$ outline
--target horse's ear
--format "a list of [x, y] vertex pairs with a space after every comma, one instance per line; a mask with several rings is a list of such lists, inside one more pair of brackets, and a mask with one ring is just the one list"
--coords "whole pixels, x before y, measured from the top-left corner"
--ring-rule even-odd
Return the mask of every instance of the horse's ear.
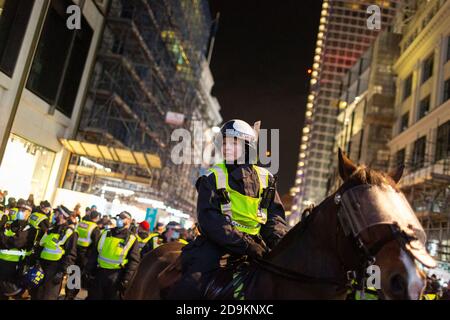
[[397, 183], [399, 182], [403, 174], [404, 168], [405, 167], [403, 164], [398, 167], [397, 167], [396, 171], [389, 174], [393, 180]]
[[341, 149], [340, 147], [338, 153], [339, 162], [338, 167], [339, 165], [339, 174], [343, 181], [346, 181], [357, 168], [357, 166], [345, 155]]

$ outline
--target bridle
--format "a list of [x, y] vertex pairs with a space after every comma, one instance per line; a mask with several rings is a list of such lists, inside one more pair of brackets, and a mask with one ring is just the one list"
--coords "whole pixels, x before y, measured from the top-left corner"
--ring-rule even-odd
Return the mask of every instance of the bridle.
[[[254, 262], [264, 270], [292, 280], [320, 284], [329, 284], [338, 286], [338, 288], [353, 287], [355, 282], [359, 289], [364, 289], [365, 280], [367, 276], [367, 268], [375, 264], [376, 260], [375, 257], [385, 246], [393, 241], [398, 241], [402, 247], [416, 238], [404, 232], [397, 223], [387, 225], [390, 230], [389, 234], [369, 245], [364, 242], [360, 234], [352, 234], [349, 226], [351, 222], [348, 218], [351, 214], [344, 214], [346, 209], [342, 204], [342, 198], [346, 192], [350, 192], [355, 186], [342, 192], [336, 192], [334, 196], [334, 203], [337, 207], [337, 211], [338, 219], [337, 228], [341, 228], [346, 238], [350, 239], [356, 249], [359, 256], [359, 262], [355, 268], [347, 268], [342, 258], [342, 255], [337, 244], [337, 254], [340, 260], [342, 269], [346, 272], [342, 278], [329, 278], [312, 276], [293, 270], [282, 267], [264, 259], [258, 259]], [[307, 218], [312, 218], [319, 214], [321, 205], [320, 206], [308, 208], [309, 213]]]

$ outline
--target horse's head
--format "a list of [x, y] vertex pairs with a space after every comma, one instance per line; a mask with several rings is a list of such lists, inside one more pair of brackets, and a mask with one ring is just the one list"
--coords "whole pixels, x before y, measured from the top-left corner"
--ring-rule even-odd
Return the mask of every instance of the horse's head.
[[353, 252], [358, 251], [358, 258], [353, 258], [353, 266], [360, 266], [359, 274], [363, 274], [367, 265], [374, 257], [374, 264], [379, 267], [380, 274], [379, 289], [386, 299], [419, 299], [426, 284], [426, 278], [416, 262], [429, 267], [435, 267], [435, 262], [427, 253], [425, 247], [425, 233], [408, 202], [397, 186], [403, 172], [403, 167], [399, 168], [395, 173], [387, 174], [370, 169], [364, 166], [357, 166], [339, 150], [339, 173], [344, 182], [335, 195], [335, 202], [338, 207], [338, 214], [340, 226], [348, 244], [355, 245]]

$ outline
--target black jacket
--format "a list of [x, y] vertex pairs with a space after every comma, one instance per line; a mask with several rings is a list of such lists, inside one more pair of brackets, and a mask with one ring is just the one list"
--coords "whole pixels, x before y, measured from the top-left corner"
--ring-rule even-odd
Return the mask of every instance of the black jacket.
[[[140, 252], [137, 237], [136, 240], [133, 244], [128, 253], [126, 258], [128, 262], [122, 270], [123, 272], [121, 280], [124, 281], [130, 281], [137, 269], [139, 265], [140, 259]], [[97, 265], [98, 250], [92, 250], [88, 260], [87, 271], [88, 273], [92, 274], [95, 272]], [[126, 239], [133, 234], [131, 230], [127, 229], [122, 229], [114, 228], [109, 231], [111, 236], [116, 237], [122, 239]]]
[[[58, 262], [60, 271], [66, 273], [68, 267], [76, 263], [77, 251], [77, 244], [78, 234], [74, 231], [65, 243], [63, 247], [64, 251], [65, 251], [63, 256]], [[73, 227], [66, 223], [61, 225], [53, 225], [47, 232], [48, 234], [55, 233], [59, 233], [60, 237], [59, 240], [63, 238], [65, 234], [67, 229], [70, 228], [73, 230]], [[40, 252], [42, 251], [43, 247], [40, 246], [37, 256], [39, 260]]]
[[[208, 239], [231, 253], [239, 255], [244, 255], [248, 246], [248, 239], [246, 235], [238, 230], [228, 222], [225, 215], [221, 212], [219, 199], [215, 192], [217, 190], [214, 173], [207, 176], [203, 176], [199, 178], [196, 184], [198, 192], [197, 210], [199, 227], [202, 234]], [[276, 193], [275, 197], [268, 209], [268, 216], [266, 224], [261, 226], [260, 234], [269, 248], [273, 248], [286, 233], [287, 229], [285, 219], [285, 212], [278, 193]], [[227, 165], [229, 186], [234, 190], [242, 194], [253, 197], [257, 197], [259, 192], [259, 180], [256, 172], [251, 165]], [[274, 178], [270, 175], [270, 182]]]
[[[16, 220], [0, 229], [0, 249], [19, 249], [31, 250], [33, 247], [37, 231], [37, 230], [27, 223], [27, 221]], [[4, 231], [6, 227], [10, 228], [16, 234], [13, 236], [6, 236]]]

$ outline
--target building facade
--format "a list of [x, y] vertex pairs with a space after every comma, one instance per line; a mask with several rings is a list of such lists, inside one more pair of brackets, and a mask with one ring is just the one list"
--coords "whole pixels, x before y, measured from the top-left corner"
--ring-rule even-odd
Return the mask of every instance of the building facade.
[[305, 207], [312, 203], [319, 203], [325, 196], [328, 185], [328, 179], [331, 172], [331, 163], [337, 160], [333, 152], [333, 148], [337, 125], [336, 116], [338, 111], [336, 105], [340, 92], [340, 83], [343, 75], [369, 47], [381, 30], [368, 27], [368, 19], [371, 14], [366, 11], [370, 5], [377, 5], [380, 10], [380, 28], [383, 29], [390, 25], [400, 1], [377, 1], [325, 0], [323, 3], [310, 83], [310, 93], [307, 98], [305, 122], [302, 132], [298, 166], [295, 183], [296, 194], [293, 207], [292, 223], [298, 220], [299, 214]]
[[[385, 31], [377, 37], [374, 43], [351, 68], [342, 79], [341, 94], [338, 105], [339, 110], [337, 132], [334, 153], [340, 148], [356, 163], [365, 164], [374, 169], [385, 171], [389, 170], [390, 151], [387, 144], [392, 137], [392, 130], [394, 123], [395, 77], [393, 65], [398, 57], [400, 49], [398, 45], [401, 39], [401, 35]], [[328, 194], [337, 190], [342, 182], [338, 172], [337, 163], [334, 163], [330, 179]]]
[[[60, 0], [8, 0], [0, 2], [0, 140], [0, 190], [8, 190], [8, 197], [27, 198], [29, 194], [33, 194], [36, 202], [46, 199], [52, 200], [61, 182], [62, 176], [69, 154], [59, 142], [59, 138], [72, 138], [75, 133], [88, 87], [90, 73], [94, 66], [96, 49], [101, 37], [104, 18], [101, 4], [91, 0], [70, 1]], [[80, 29], [69, 29], [67, 21], [70, 15], [66, 10], [70, 5], [78, 5], [81, 14], [76, 19], [80, 24]]]
[[405, 171], [400, 185], [427, 232], [430, 252], [441, 261], [450, 261], [450, 255], [450, 133], [450, 1], [433, 0], [431, 1], [411, 1], [410, 7], [412, 14], [401, 26], [403, 35], [400, 45], [400, 55], [394, 66], [395, 73], [397, 74], [395, 108], [396, 121], [393, 130], [393, 137], [389, 143], [392, 169], [401, 164], [405, 165]]

